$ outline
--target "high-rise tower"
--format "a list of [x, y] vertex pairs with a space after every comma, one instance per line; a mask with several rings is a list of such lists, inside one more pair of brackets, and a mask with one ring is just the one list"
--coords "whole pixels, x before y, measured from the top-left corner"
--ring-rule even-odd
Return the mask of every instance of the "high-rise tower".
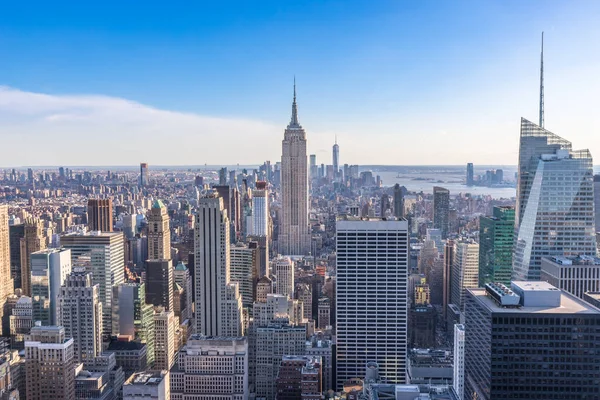
[[87, 204], [88, 214], [88, 226], [91, 231], [96, 231], [113, 232], [113, 207], [111, 199], [89, 199]]
[[334, 179], [339, 173], [339, 146], [337, 143], [337, 135], [336, 137], [335, 143], [333, 146], [333, 163], [334, 175]]
[[43, 234], [42, 223], [39, 219], [29, 218], [25, 222], [25, 231], [24, 236], [21, 240], [20, 244], [21, 256], [21, 278], [23, 293], [28, 296], [31, 296], [31, 274], [30, 257], [31, 253], [42, 250], [46, 248], [46, 240]]
[[439, 229], [442, 234], [442, 238], [446, 239], [448, 234], [449, 224], [449, 190], [442, 187], [435, 186], [433, 189], [433, 196], [434, 200], [433, 205], [434, 210], [433, 221], [434, 228]]
[[305, 131], [298, 122], [295, 81], [291, 120], [285, 131], [282, 146], [281, 179], [282, 203], [281, 224], [279, 228], [279, 235], [278, 239], [279, 253], [285, 255], [307, 255], [310, 251], [310, 238], [308, 219], [308, 187], [307, 144]]
[[171, 245], [169, 222], [169, 216], [165, 206], [160, 200], [156, 200], [153, 204], [148, 214], [148, 259], [152, 260], [171, 259], [171, 253], [170, 249]]
[[[10, 252], [9, 239], [8, 206], [2, 205], [0, 208], [0, 322], [3, 322], [0, 326], [0, 331], [2, 330], [2, 326], [7, 326], [4, 323], [4, 310], [7, 297], [13, 292], [13, 282], [10, 271]], [[4, 336], [8, 336], [9, 332], [0, 332]]]

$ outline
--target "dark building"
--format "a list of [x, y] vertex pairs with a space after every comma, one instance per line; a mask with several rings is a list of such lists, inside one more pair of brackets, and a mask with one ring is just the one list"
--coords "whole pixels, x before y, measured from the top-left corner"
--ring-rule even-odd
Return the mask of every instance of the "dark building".
[[113, 232], [113, 207], [111, 199], [88, 199], [88, 227], [90, 231], [94, 231]]
[[394, 209], [394, 216], [397, 218], [403, 218], [404, 216], [404, 198], [402, 189], [399, 184], [395, 184], [394, 189], [393, 195]]
[[468, 186], [473, 186], [474, 182], [474, 168], [473, 163], [468, 163], [467, 165], [466, 184]]
[[20, 224], [18, 225], [13, 225], [9, 227], [9, 234], [10, 256], [10, 266], [11, 276], [14, 281], [14, 288], [22, 288], [21, 273], [21, 239], [25, 237], [25, 224]]
[[116, 338], [112, 338], [105, 352], [106, 356], [114, 353], [117, 367], [122, 367], [125, 377], [128, 377], [135, 372], [144, 371], [147, 367], [147, 349], [146, 344], [135, 341], [117, 340]]
[[444, 246], [443, 271], [443, 286], [442, 303], [443, 309], [444, 319], [446, 319], [448, 310], [447, 310], [449, 303], [450, 305], [451, 294], [452, 278], [451, 274], [454, 256], [454, 242], [452, 239], [448, 239]]
[[436, 344], [436, 330], [437, 314], [436, 309], [431, 305], [428, 304], [424, 305], [414, 305], [409, 311], [409, 339], [412, 347], [421, 348], [433, 348]]
[[441, 187], [435, 186], [433, 189], [433, 222], [434, 228], [441, 230], [443, 240], [447, 238], [449, 225], [449, 214], [450, 210], [449, 199], [449, 191], [446, 189]]
[[146, 260], [146, 277], [145, 281], [146, 293], [146, 303], [156, 306], [162, 306], [168, 311], [173, 311], [174, 284], [173, 275], [173, 269], [171, 260], [161, 260]]
[[317, 356], [289, 356], [285, 355], [282, 359], [278, 374], [276, 381], [276, 396], [277, 400], [317, 400], [321, 399], [322, 385], [322, 366], [321, 357]]
[[600, 352], [595, 350], [600, 342], [600, 310], [586, 302], [545, 282], [537, 281], [522, 282], [512, 282], [511, 289], [501, 284], [487, 284], [485, 288], [467, 290], [465, 314], [464, 381], [464, 398], [485, 400], [522, 399], [600, 399]]

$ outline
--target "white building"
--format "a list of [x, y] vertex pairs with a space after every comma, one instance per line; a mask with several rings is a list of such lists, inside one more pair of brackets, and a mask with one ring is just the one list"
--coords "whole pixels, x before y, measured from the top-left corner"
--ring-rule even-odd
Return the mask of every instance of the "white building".
[[274, 273], [276, 277], [275, 293], [294, 298], [294, 276], [295, 264], [289, 257], [285, 257], [279, 256], [274, 262]]
[[269, 193], [266, 187], [263, 189], [256, 189], [252, 191], [252, 226], [251, 235], [256, 236], [268, 236], [269, 226]]
[[[221, 197], [211, 196], [200, 199], [195, 222], [195, 275], [196, 332], [208, 336], [223, 336], [226, 328], [228, 333], [235, 333], [229, 336], [242, 336], [242, 322], [241, 299], [239, 291], [228, 286], [230, 279], [230, 247], [229, 220]], [[227, 312], [238, 305], [239, 303], [239, 313]]]
[[60, 288], [59, 303], [59, 324], [64, 327], [66, 336], [74, 339], [75, 360], [81, 363], [86, 363], [102, 353], [102, 333], [103, 329], [102, 312], [102, 305], [99, 299], [99, 285], [93, 285], [91, 274], [83, 272], [73, 272], [66, 279], [64, 286]]
[[220, 400], [247, 400], [249, 395], [248, 384], [248, 346], [247, 339], [242, 337], [205, 337], [198, 335], [192, 335], [185, 346], [179, 352], [177, 362], [171, 372], [171, 400], [190, 400], [218, 398]]
[[285, 255], [307, 255], [310, 251], [311, 236], [309, 230], [308, 214], [309, 210], [308, 203], [308, 171], [306, 147], [307, 143], [305, 131], [298, 121], [295, 84], [294, 85], [294, 95], [291, 120], [285, 131], [282, 146], [281, 172], [281, 189], [282, 197], [281, 222], [278, 240], [278, 253]]
[[161, 370], [170, 370], [175, 361], [176, 346], [175, 333], [177, 328], [176, 319], [173, 311], [166, 311], [160, 308], [154, 315], [154, 325], [155, 341], [154, 345], [155, 357], [155, 361], [154, 368]]
[[408, 222], [403, 220], [362, 219], [354, 217], [346, 217], [337, 221], [337, 254], [336, 305], [337, 327], [337, 387], [341, 388], [343, 383], [349, 379], [363, 376], [366, 363], [371, 361], [379, 364], [381, 374], [391, 383], [406, 383], [408, 272]]
[[600, 259], [596, 257], [581, 255], [583, 256], [565, 257], [566, 256], [546, 257], [542, 258], [541, 265], [540, 279], [547, 282], [556, 287], [583, 299], [586, 292], [596, 292], [600, 291]]
[[457, 395], [458, 399], [464, 399], [464, 371], [465, 367], [464, 363], [465, 353], [465, 327], [461, 324], [454, 324], [454, 349], [453, 372], [453, 386]]
[[157, 370], [155, 371], [149, 371], [137, 372], [131, 375], [123, 385], [123, 400], [168, 400], [172, 399], [170, 392], [170, 376], [169, 371], [164, 370], [162, 371]]
[[256, 326], [266, 326], [283, 318], [293, 325], [297, 325], [303, 322], [303, 306], [302, 302], [296, 299], [290, 299], [289, 297], [279, 294], [267, 294], [266, 302], [255, 302], [253, 310], [254, 322]]
[[455, 304], [460, 307], [461, 312], [464, 310], [464, 303], [467, 289], [479, 287], [479, 244], [475, 243], [472, 239], [462, 239], [454, 242], [453, 260], [451, 276], [452, 276], [451, 291], [451, 303]]
[[45, 249], [31, 254], [30, 259], [31, 285], [33, 312], [33, 317], [35, 321], [41, 321], [43, 325], [58, 325], [58, 298], [61, 286], [63, 285], [67, 277], [71, 272], [71, 251], [67, 249]]
[[230, 247], [230, 281], [239, 283], [239, 289], [242, 299], [243, 308], [251, 308], [254, 300], [254, 280], [258, 274], [256, 261], [257, 263], [258, 252], [256, 248], [249, 248], [249, 245], [238, 243]]

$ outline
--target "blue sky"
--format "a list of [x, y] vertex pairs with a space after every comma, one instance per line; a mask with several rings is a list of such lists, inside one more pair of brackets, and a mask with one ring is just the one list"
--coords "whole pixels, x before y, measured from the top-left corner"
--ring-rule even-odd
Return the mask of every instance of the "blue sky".
[[364, 164], [461, 164], [471, 161], [482, 164], [516, 164], [519, 117], [536, 120], [539, 77], [539, 43], [542, 29], [546, 36], [546, 127], [600, 156], [600, 120], [596, 111], [600, 57], [600, 3], [593, 1], [346, 1], [176, 2], [12, 2], [3, 5], [0, 17], [0, 104], [0, 135], [9, 148], [34, 140], [28, 151], [3, 154], [0, 166], [64, 164], [129, 165], [143, 160], [155, 164], [245, 164], [279, 159], [283, 130], [289, 119], [293, 75], [297, 77], [300, 120], [308, 132], [309, 151], [318, 155], [320, 162], [330, 163], [334, 134], [338, 134], [342, 162]]

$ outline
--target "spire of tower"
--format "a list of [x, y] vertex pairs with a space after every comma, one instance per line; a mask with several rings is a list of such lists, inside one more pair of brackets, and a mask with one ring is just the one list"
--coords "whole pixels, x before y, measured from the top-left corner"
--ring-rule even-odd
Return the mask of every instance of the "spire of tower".
[[543, 52], [543, 33], [542, 31], [541, 53], [541, 57], [540, 78], [540, 93], [539, 116], [539, 126], [543, 128], [544, 126], [544, 75]]
[[292, 113], [290, 124], [291, 127], [298, 127], [299, 125], [297, 113], [296, 94], [296, 86], [295, 75], [294, 77], [294, 92], [293, 96]]

